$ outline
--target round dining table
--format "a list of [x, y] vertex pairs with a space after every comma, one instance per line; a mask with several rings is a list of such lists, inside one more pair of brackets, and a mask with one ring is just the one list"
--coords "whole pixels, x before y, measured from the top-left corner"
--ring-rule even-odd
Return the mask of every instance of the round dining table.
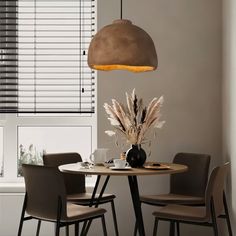
[[[179, 173], [187, 171], [188, 167], [184, 165], [171, 163], [161, 163], [160, 168], [156, 166], [152, 167], [148, 166], [140, 168], [125, 168], [121, 170], [114, 168], [102, 166], [94, 166], [91, 168], [85, 168], [80, 165], [80, 163], [73, 163], [59, 166], [59, 171], [63, 172], [75, 174], [94, 175], [97, 175], [97, 178], [92, 195], [90, 205], [98, 206], [99, 201], [103, 194], [105, 190], [110, 177], [111, 176], [124, 176], [128, 177], [129, 186], [133, 204], [134, 211], [138, 228], [139, 234], [141, 236], [145, 236], [145, 232], [142, 213], [141, 206], [139, 191], [138, 185], [137, 176], [160, 175], [173, 174]], [[95, 197], [99, 184], [101, 176], [106, 176], [106, 178], [101, 189], [98, 199], [95, 202]]]

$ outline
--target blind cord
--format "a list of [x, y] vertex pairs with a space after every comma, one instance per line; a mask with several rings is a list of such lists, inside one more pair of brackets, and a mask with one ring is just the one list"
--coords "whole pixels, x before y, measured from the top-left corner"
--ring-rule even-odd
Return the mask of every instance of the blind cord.
[[120, 0], [120, 19], [123, 19], [123, 0]]

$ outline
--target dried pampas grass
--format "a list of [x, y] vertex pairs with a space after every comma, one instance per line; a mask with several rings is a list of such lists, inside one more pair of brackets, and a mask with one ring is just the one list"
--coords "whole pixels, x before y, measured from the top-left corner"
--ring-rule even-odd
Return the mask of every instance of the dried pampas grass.
[[160, 111], [164, 101], [163, 95], [159, 98], [153, 98], [151, 102], [145, 107], [142, 99], [138, 99], [134, 88], [131, 94], [126, 93], [126, 101], [127, 105], [120, 104], [116, 99], [112, 99], [112, 106], [105, 102], [104, 107], [106, 112], [108, 116], [108, 119], [115, 130], [108, 130], [104, 132], [110, 136], [116, 135], [118, 131], [123, 135], [124, 135], [128, 142], [133, 145], [145, 143], [147, 141], [145, 138], [148, 132], [148, 131], [152, 130], [156, 128], [160, 128], [164, 125], [165, 121], [160, 121], [161, 114]]

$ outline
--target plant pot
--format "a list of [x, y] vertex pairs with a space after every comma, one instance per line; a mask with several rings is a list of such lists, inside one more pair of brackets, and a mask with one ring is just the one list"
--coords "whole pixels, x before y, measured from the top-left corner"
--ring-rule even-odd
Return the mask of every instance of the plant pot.
[[142, 167], [146, 160], [146, 154], [144, 150], [145, 149], [142, 149], [140, 144], [136, 145], [132, 145], [132, 147], [127, 151], [126, 156], [126, 160], [132, 168], [133, 167]]

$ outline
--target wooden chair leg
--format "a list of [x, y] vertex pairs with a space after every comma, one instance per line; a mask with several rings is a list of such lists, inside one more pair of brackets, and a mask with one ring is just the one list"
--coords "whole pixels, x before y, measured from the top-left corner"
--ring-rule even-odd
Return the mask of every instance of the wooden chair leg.
[[214, 232], [214, 236], [218, 236], [218, 231], [217, 222], [217, 218], [216, 218], [214, 205], [213, 198], [211, 200], [211, 212], [212, 224]]
[[69, 225], [66, 225], [66, 236], [69, 236]]
[[180, 230], [179, 223], [180, 222], [176, 221], [176, 226], [177, 232], [177, 236], [180, 236]]
[[37, 236], [39, 236], [41, 224], [41, 220], [38, 220], [37, 228], [36, 235]]
[[57, 216], [56, 225], [55, 236], [59, 236], [60, 232], [60, 221], [61, 217], [62, 205], [62, 201], [60, 196], [58, 197], [57, 212]]
[[229, 214], [227, 202], [226, 196], [224, 191], [223, 195], [223, 199], [224, 205], [225, 214], [228, 230], [229, 236], [233, 236], [231, 225]]
[[214, 236], [218, 236], [218, 229], [216, 221], [216, 219], [214, 219], [213, 222], [213, 226]]
[[101, 218], [103, 230], [104, 236], [107, 236], [107, 231], [106, 227], [105, 218], [103, 214], [101, 217]]
[[112, 199], [111, 204], [112, 212], [114, 225], [115, 233], [116, 236], [119, 236], [118, 227], [116, 214], [114, 201]]
[[158, 223], [158, 219], [156, 216], [155, 219], [153, 231], [153, 236], [156, 236], [157, 234]]
[[25, 194], [23, 205], [22, 210], [20, 221], [18, 230], [18, 234], [16, 235], [21, 236], [23, 225], [25, 213], [27, 201], [27, 194]]
[[75, 223], [75, 236], [79, 236], [79, 223], [77, 223], [79, 222]]
[[60, 226], [59, 221], [56, 225], [55, 236], [59, 236], [60, 232]]
[[169, 234], [169, 236], [174, 236], [175, 234], [175, 221], [172, 221], [171, 219], [170, 223]]
[[138, 229], [137, 222], [136, 220], [134, 230], [134, 234], [132, 235], [136, 236], [137, 234]]

